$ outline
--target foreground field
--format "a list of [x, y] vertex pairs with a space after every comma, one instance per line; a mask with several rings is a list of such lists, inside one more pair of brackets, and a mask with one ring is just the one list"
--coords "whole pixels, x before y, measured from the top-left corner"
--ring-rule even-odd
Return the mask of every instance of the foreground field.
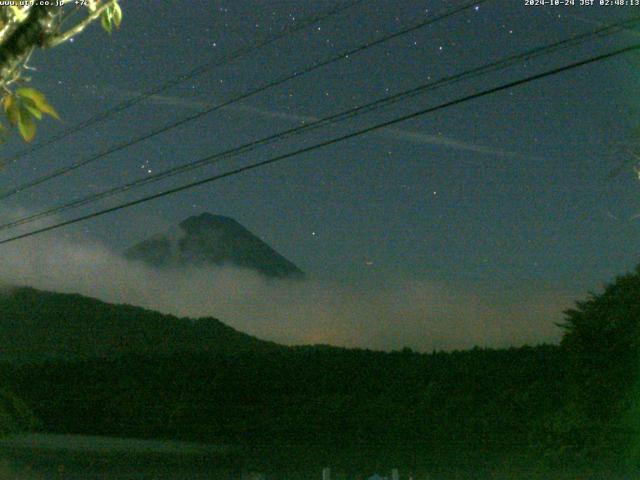
[[[243, 449], [186, 442], [129, 439], [76, 435], [59, 435], [25, 434], [4, 437], [0, 442], [0, 479], [31, 480], [67, 479], [72, 480], [210, 480], [297, 480], [322, 479], [322, 471], [313, 465], [312, 458], [323, 455], [322, 449], [296, 448], [272, 450], [269, 446], [262, 449]], [[604, 469], [595, 467], [576, 469], [559, 467], [555, 470], [537, 467], [532, 459], [514, 458], [511, 466], [485, 463], [478, 452], [421, 460], [422, 465], [414, 469], [399, 464], [400, 480], [460, 480], [464, 479], [485, 480], [622, 480]], [[337, 480], [365, 480], [377, 476], [391, 478], [385, 467], [363, 469], [343, 465], [332, 466], [330, 478]]]

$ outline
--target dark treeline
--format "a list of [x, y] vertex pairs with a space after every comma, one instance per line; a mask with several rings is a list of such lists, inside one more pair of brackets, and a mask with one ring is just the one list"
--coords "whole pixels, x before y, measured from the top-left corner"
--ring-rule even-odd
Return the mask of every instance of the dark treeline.
[[189, 354], [162, 357], [126, 356], [115, 359], [92, 359], [17, 366], [5, 365], [1, 371], [15, 393], [31, 406], [47, 432], [78, 433], [262, 445], [313, 445], [329, 449], [333, 455], [355, 445], [368, 449], [384, 446], [412, 453], [418, 444], [421, 450], [449, 445], [456, 448], [491, 445], [505, 453], [539, 441], [546, 423], [566, 394], [559, 347], [544, 346], [505, 350], [474, 350], [466, 352], [421, 355], [410, 352], [386, 353], [317, 347], [285, 349], [277, 352], [230, 355]]
[[[351, 458], [355, 452], [382, 461], [381, 454], [400, 464], [416, 463], [418, 458], [447, 458], [462, 451], [503, 459], [526, 453], [544, 456], [546, 463], [566, 462], [570, 451], [578, 455], [585, 449], [586, 431], [568, 427], [561, 413], [570, 392], [567, 363], [559, 346], [542, 346], [503, 350], [480, 350], [422, 355], [408, 351], [388, 353], [327, 348], [293, 348], [270, 353], [246, 353], [235, 355], [188, 354], [156, 357], [130, 355], [114, 359], [96, 359], [4, 366], [1, 372], [15, 393], [31, 406], [46, 432], [95, 434], [147, 438], [161, 438], [239, 444], [253, 448], [307, 446], [325, 453], [325, 458], [335, 463], [337, 457]], [[295, 455], [301, 462], [320, 461], [316, 456], [311, 459]], [[264, 454], [273, 458], [273, 451]]]
[[36, 414], [50, 430], [63, 433], [83, 433], [227, 441], [280, 439], [294, 442], [379, 441], [408, 442], [425, 441], [445, 435], [467, 439], [507, 434], [522, 441], [529, 435], [532, 425], [554, 411], [564, 395], [563, 373], [558, 370], [560, 351], [556, 346], [505, 350], [479, 350], [448, 354], [420, 355], [408, 352], [384, 354], [376, 352], [318, 348], [290, 349], [268, 354], [252, 353], [228, 355], [187, 354], [161, 357], [127, 356], [116, 359], [96, 359], [4, 367], [2, 371], [15, 393], [33, 406]]
[[601, 471], [626, 471], [636, 468], [640, 407], [637, 401], [638, 344], [640, 337], [640, 272], [621, 277], [567, 313], [561, 345], [418, 354], [410, 350], [389, 353], [326, 347], [267, 348], [135, 355], [127, 353], [115, 356], [4, 363], [0, 368], [2, 383], [34, 411], [42, 431], [188, 440], [241, 445], [274, 461], [291, 462], [294, 457], [304, 463], [342, 462], [347, 467], [362, 463], [408, 465], [417, 470], [423, 462], [513, 463], [519, 459], [545, 468], [592, 467]]

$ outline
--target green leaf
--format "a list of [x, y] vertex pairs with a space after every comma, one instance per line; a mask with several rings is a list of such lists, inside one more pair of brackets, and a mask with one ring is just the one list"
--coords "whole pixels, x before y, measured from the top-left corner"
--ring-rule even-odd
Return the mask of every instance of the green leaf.
[[24, 87], [22, 88], [18, 88], [15, 93], [20, 98], [25, 99], [29, 99], [36, 103], [47, 103], [43, 93], [33, 88]]
[[116, 28], [119, 28], [122, 21], [122, 11], [120, 6], [117, 2], [113, 2], [113, 11], [112, 15], [114, 25], [115, 23]]
[[11, 125], [17, 125], [19, 122], [20, 116], [18, 103], [16, 99], [13, 95], [7, 94], [3, 99], [3, 106], [8, 119]]
[[10, 110], [11, 106], [11, 105], [14, 100], [13, 96], [11, 94], [7, 94], [3, 97], [2, 102], [2, 106], [6, 114]]
[[101, 24], [104, 30], [111, 34], [112, 30], [112, 16], [108, 7], [102, 14], [101, 17]]
[[43, 119], [42, 118], [42, 113], [35, 103], [31, 98], [26, 97], [22, 97], [21, 99], [21, 103], [23, 107], [27, 109], [31, 114], [33, 116], [39, 120]]
[[30, 105], [24, 105], [24, 106], [32, 116], [40, 120], [42, 119], [42, 112], [35, 107]]
[[[55, 109], [50, 105], [43, 93], [33, 88], [20, 88], [16, 90], [16, 95], [24, 101], [28, 107], [31, 106], [43, 113], [49, 115], [55, 119], [60, 120], [59, 116]], [[34, 116], [41, 120], [42, 115], [40, 114]]]
[[23, 139], [27, 142], [32, 141], [35, 136], [36, 130], [36, 124], [30, 112], [24, 106], [19, 109], [19, 115], [18, 128]]

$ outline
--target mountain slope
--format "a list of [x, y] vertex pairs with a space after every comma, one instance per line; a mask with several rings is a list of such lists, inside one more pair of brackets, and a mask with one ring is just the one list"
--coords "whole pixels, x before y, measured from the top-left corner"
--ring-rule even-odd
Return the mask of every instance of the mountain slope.
[[269, 277], [299, 277], [303, 274], [300, 269], [233, 219], [228, 217], [204, 213], [189, 218], [180, 223], [178, 227], [164, 234], [156, 235], [132, 247], [124, 253], [127, 258], [140, 261], [154, 267], [174, 267], [228, 264], [257, 271]]
[[194, 320], [167, 315], [128, 305], [114, 305], [78, 295], [46, 292], [28, 288], [16, 288], [0, 295], [0, 359], [32, 358], [37, 357], [61, 357], [65, 358], [120, 355], [129, 353], [145, 355], [152, 354], [167, 354], [183, 352], [210, 353], [222, 353], [246, 351], [261, 351], [278, 347], [274, 344], [241, 333], [213, 318], [205, 318]]

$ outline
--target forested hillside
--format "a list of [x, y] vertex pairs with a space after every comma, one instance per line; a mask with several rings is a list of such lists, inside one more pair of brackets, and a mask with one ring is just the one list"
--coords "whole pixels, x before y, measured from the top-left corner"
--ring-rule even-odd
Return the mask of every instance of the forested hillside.
[[213, 318], [204, 318], [195, 320], [166, 315], [134, 306], [110, 304], [78, 295], [44, 292], [29, 288], [14, 288], [0, 294], [0, 358], [8, 361], [58, 358], [62, 359], [104, 357], [132, 353], [143, 355], [166, 354], [185, 352], [235, 352], [276, 348], [276, 345], [241, 333]]

